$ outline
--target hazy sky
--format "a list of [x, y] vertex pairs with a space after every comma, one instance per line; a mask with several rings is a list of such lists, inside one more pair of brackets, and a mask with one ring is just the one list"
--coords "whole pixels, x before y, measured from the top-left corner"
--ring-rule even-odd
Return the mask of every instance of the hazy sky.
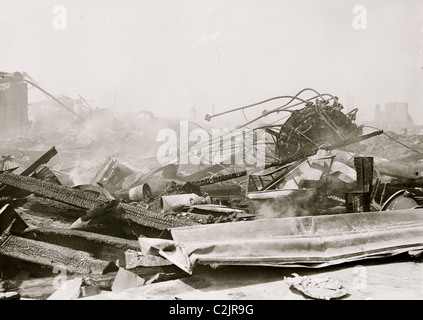
[[[80, 94], [97, 106], [120, 110], [150, 110], [161, 115], [184, 116], [194, 106], [202, 117], [206, 113], [219, 112], [279, 95], [294, 94], [307, 86], [339, 96], [345, 106], [349, 96], [353, 97], [354, 106], [359, 108], [360, 119], [372, 119], [375, 105], [390, 102], [408, 102], [414, 122], [423, 124], [423, 59], [420, 51], [423, 46], [423, 0], [365, 0], [361, 1], [307, 0], [65, 0], [0, 0], [0, 71], [26, 71], [44, 88], [55, 94], [63, 94], [75, 99]], [[367, 10], [367, 29], [353, 29], [353, 8], [362, 4]], [[65, 5], [67, 17], [65, 31], [53, 28], [53, 8], [58, 5]]]

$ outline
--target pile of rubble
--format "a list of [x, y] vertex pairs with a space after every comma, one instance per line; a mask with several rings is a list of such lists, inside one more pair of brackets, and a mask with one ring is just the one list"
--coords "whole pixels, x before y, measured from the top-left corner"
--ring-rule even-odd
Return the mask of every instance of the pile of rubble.
[[[306, 100], [295, 96], [285, 105], [265, 112], [259, 117], [242, 125], [266, 130], [266, 141], [274, 141], [266, 146], [266, 163], [260, 168], [249, 165], [229, 165], [225, 162], [187, 166], [180, 163], [159, 164], [150, 157], [136, 157], [144, 146], [147, 150], [144, 155], [153, 153], [158, 148], [146, 131], [126, 129], [118, 122], [108, 129], [110, 133], [93, 130], [99, 126], [88, 126], [91, 130], [89, 140], [86, 129], [78, 140], [58, 133], [39, 140], [37, 146], [29, 147], [34, 138], [8, 140], [1, 148], [3, 155], [0, 161], [0, 279], [0, 299], [36, 298], [41, 299], [74, 299], [182, 277], [204, 270], [199, 265], [254, 265], [319, 267], [354, 260], [393, 255], [400, 252], [422, 250], [420, 209], [423, 203], [423, 171], [421, 137], [393, 136], [378, 130], [366, 132], [364, 127], [355, 125], [355, 110], [345, 115], [336, 96], [318, 94]], [[283, 123], [263, 125], [263, 118], [288, 110], [291, 116]], [[406, 150], [402, 153], [396, 152], [394, 147], [380, 148], [380, 144], [391, 145], [399, 141]], [[78, 165], [84, 162], [84, 154], [91, 163], [89, 170], [81, 170]], [[120, 159], [117, 155], [129, 155], [136, 165], [129, 164], [128, 157]], [[82, 126], [100, 122], [93, 114], [92, 119]], [[233, 110], [245, 110], [260, 103]], [[255, 120], [261, 120], [259, 126], [253, 126]], [[54, 141], [55, 147], [45, 146]]]

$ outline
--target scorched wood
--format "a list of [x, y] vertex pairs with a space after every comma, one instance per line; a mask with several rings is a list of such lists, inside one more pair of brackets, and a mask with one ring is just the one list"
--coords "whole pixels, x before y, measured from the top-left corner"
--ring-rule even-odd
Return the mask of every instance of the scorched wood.
[[85, 274], [103, 274], [117, 269], [113, 262], [96, 259], [89, 254], [85, 252], [43, 242], [10, 235], [7, 239], [0, 244], [0, 255], [11, 257], [17, 259], [51, 267], [64, 266], [67, 272]]
[[[4, 173], [0, 175], [0, 183], [17, 188], [54, 200], [66, 203], [86, 210], [90, 210], [94, 207], [103, 205], [111, 200], [97, 195], [61, 185], [55, 184], [30, 177], [20, 176], [8, 173]], [[152, 211], [148, 209], [137, 206], [138, 207], [123, 203], [119, 203], [123, 211], [115, 218], [121, 218], [126, 219], [146, 227], [150, 227], [161, 230], [166, 230], [172, 228], [200, 224], [192, 220], [187, 217], [176, 217], [172, 215]]]

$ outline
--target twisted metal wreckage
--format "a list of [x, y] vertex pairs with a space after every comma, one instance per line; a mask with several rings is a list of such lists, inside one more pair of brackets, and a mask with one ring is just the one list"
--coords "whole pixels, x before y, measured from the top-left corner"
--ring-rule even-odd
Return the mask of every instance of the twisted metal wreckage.
[[[361, 155], [358, 143], [386, 133], [380, 130], [366, 132], [367, 127], [355, 125], [356, 109], [345, 114], [337, 97], [307, 88], [292, 96], [280, 96], [218, 114], [205, 116], [207, 120], [233, 112], [243, 112], [251, 108], [282, 100], [287, 102], [237, 127], [266, 131], [266, 164], [260, 168], [229, 165], [224, 162], [200, 166], [194, 174], [182, 175], [179, 163], [165, 164], [147, 173], [132, 170], [112, 158], [107, 159], [90, 185], [63, 186], [45, 164], [57, 153], [54, 146], [30, 166], [16, 174], [18, 163], [11, 164], [11, 158], [4, 157], [0, 177], [0, 203], [3, 207], [0, 212], [0, 255], [51, 267], [60, 264], [67, 265], [69, 272], [88, 274], [106, 274], [117, 269], [116, 261], [125, 269], [137, 267], [174, 265], [191, 275], [196, 265], [240, 265], [320, 267], [361, 259], [384, 257], [410, 251], [423, 250], [423, 211], [420, 210], [423, 198], [418, 192], [423, 184], [423, 166], [420, 162], [391, 164], [386, 159]], [[52, 228], [30, 227], [15, 210], [23, 203], [29, 202], [44, 209], [48, 208], [57, 215], [72, 216], [78, 219], [68, 228]], [[154, 181], [158, 179], [165, 180], [167, 190], [154, 190]], [[288, 113], [289, 117], [280, 118], [267, 124], [262, 123], [282, 112]], [[304, 93], [313, 93], [313, 97], [301, 98]]]
[[[297, 105], [306, 104], [303, 108], [293, 111], [287, 121], [282, 124], [263, 126], [274, 140], [275, 146], [274, 154], [278, 160], [266, 165], [264, 171], [249, 173], [246, 196], [250, 201], [250, 211], [256, 215], [256, 220], [223, 224], [177, 228], [171, 230], [173, 240], [142, 238], [138, 239], [144, 252], [157, 252], [190, 274], [196, 264], [223, 265], [253, 265], [319, 267], [356, 260], [393, 255], [423, 248], [422, 235], [422, 213], [418, 209], [422, 199], [402, 189], [382, 204], [386, 183], [383, 188], [379, 205], [375, 201], [381, 181], [378, 176], [373, 180], [373, 157], [361, 157], [338, 149], [381, 134], [380, 130], [363, 135], [363, 126], [359, 127], [354, 124], [357, 108], [344, 115], [337, 98], [328, 94], [322, 95], [311, 89], [304, 89], [294, 97], [282, 96], [261, 102], [282, 98], [290, 99], [287, 104], [269, 111], [243, 125], [248, 125], [270, 114], [288, 110]], [[380, 159], [376, 159], [377, 175], [384, 174], [398, 176], [416, 181], [421, 179], [423, 166], [402, 166], [403, 171], [399, 173]], [[196, 181], [196, 185], [202, 186], [244, 176], [246, 171]], [[306, 90], [314, 91], [317, 95], [306, 100], [297, 97]], [[349, 168], [344, 163], [355, 164], [356, 172], [348, 175]], [[259, 103], [227, 112], [243, 110], [261, 104]], [[296, 98], [301, 102], [291, 104]], [[336, 202], [343, 205], [336, 209]]]

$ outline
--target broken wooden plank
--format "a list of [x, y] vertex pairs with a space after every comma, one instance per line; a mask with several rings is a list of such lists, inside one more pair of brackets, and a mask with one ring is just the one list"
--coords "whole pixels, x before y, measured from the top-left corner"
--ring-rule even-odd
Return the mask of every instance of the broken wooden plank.
[[46, 242], [76, 250], [88, 252], [98, 259], [115, 262], [118, 260], [120, 264], [125, 265], [125, 252], [130, 249], [135, 250], [140, 250], [138, 241], [125, 239], [96, 233], [79, 230], [58, 228], [33, 228], [24, 233], [22, 236], [26, 238]]
[[[40, 166], [47, 163], [51, 158], [57, 154], [57, 151], [54, 146], [52, 148], [45, 153], [28, 167], [23, 171], [19, 174], [22, 176], [28, 176], [31, 174]], [[9, 192], [13, 191], [13, 189], [6, 186], [1, 186], [0, 189], [0, 194], [8, 193]]]
[[31, 196], [27, 198], [27, 202], [22, 206], [32, 211], [48, 213], [52, 213], [58, 215], [68, 217], [72, 217], [76, 219], [86, 214], [86, 210], [78, 208], [74, 206], [64, 203], [46, 198], [42, 197]]
[[67, 272], [73, 273], [90, 274], [88, 273], [101, 274], [106, 273], [117, 268], [113, 262], [96, 259], [86, 252], [76, 250], [52, 244], [11, 235], [0, 244], [0, 255], [2, 255], [50, 267], [64, 266]]
[[[58, 228], [37, 228], [29, 230], [22, 235], [28, 238], [39, 239], [43, 238], [50, 241], [63, 243], [60, 245], [66, 246], [64, 243], [67, 242], [74, 242], [80, 239], [85, 243], [91, 245], [96, 245], [98, 244], [112, 246], [118, 249], [125, 250], [132, 249], [136, 250], [139, 249], [139, 244], [137, 240], [130, 240], [96, 233], [79, 230]], [[56, 237], [64, 239], [62, 241], [53, 239]], [[82, 243], [80, 246], [84, 246]], [[77, 244], [74, 246], [78, 246]]]
[[24, 232], [24, 230], [28, 228], [28, 226], [25, 222], [16, 212], [12, 207], [7, 204], [1, 208], [0, 211], [0, 235], [3, 234], [10, 226], [10, 232], [13, 234], [20, 234]]

